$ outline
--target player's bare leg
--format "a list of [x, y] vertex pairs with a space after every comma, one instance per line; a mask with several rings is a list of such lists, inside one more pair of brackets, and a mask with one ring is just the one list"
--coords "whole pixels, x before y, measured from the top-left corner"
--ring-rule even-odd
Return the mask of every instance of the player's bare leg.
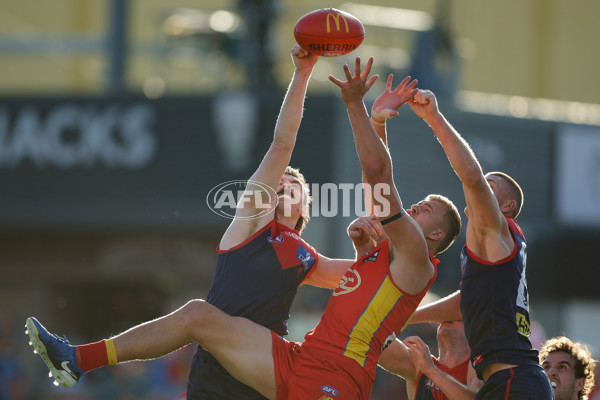
[[[271, 399], [276, 398], [276, 387], [272, 348], [271, 331], [244, 318], [231, 316], [202, 300], [193, 300], [177, 310], [165, 316], [136, 326], [104, 342], [112, 343], [105, 348], [108, 355], [104, 354], [107, 361], [94, 366], [98, 367], [135, 360], [148, 360], [166, 355], [194, 341], [213, 354], [226, 369], [237, 379]], [[64, 339], [50, 333], [34, 318], [28, 318], [27, 327], [32, 344], [50, 370], [51, 375], [55, 377], [56, 383], [64, 387], [70, 387], [77, 383], [82, 375], [90, 369], [83, 366], [89, 364], [80, 348], [85, 346], [72, 346]], [[91, 346], [100, 345], [104, 350], [104, 343], [98, 342]]]
[[202, 300], [192, 300], [176, 311], [163, 317], [137, 326], [113, 338], [116, 351], [119, 362], [160, 357], [192, 342], [196, 342], [212, 354], [237, 379], [254, 388], [267, 397], [274, 399], [276, 391], [275, 376], [272, 352], [271, 331], [244, 318], [230, 316]]

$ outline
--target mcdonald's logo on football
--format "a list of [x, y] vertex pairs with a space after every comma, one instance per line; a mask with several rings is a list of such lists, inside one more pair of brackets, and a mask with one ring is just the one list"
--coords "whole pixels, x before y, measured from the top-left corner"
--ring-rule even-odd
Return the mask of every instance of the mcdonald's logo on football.
[[326, 57], [334, 57], [350, 53], [360, 45], [365, 36], [364, 26], [357, 18], [346, 12], [332, 8], [323, 8], [311, 12], [305, 15], [298, 20], [294, 28], [294, 36], [298, 44], [304, 49], [313, 54]]
[[346, 33], [349, 33], [349, 27], [348, 22], [346, 18], [343, 14], [329, 13], [328, 13], [326, 17], [326, 29], [329, 34], [331, 31], [330, 21], [330, 17], [332, 17], [335, 23], [336, 30], [340, 32], [340, 16], [343, 20], [345, 25], [345, 29]]

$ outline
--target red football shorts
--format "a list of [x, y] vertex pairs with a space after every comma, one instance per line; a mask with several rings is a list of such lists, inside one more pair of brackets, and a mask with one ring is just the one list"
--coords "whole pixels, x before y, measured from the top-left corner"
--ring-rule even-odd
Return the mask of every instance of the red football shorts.
[[366, 400], [370, 397], [373, 381], [363, 368], [356, 361], [338, 354], [310, 347], [304, 346], [300, 343], [288, 341], [272, 332], [273, 355], [277, 388], [277, 400]]

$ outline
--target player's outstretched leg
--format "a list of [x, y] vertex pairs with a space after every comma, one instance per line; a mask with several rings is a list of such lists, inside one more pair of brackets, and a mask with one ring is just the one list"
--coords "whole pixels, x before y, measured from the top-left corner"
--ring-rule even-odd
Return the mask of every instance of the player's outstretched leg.
[[50, 370], [50, 374], [55, 380], [55, 384], [63, 387], [68, 388], [76, 384], [84, 373], [77, 365], [75, 347], [69, 344], [68, 340], [64, 337], [49, 333], [35, 318], [31, 317], [26, 320], [26, 327], [30, 340], [30, 344], [34, 347], [35, 351], [39, 355]]

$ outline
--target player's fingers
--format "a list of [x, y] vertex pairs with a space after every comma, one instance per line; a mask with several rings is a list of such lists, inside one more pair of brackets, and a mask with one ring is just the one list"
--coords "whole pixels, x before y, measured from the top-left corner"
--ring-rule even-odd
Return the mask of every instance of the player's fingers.
[[407, 87], [406, 89], [411, 90], [416, 87], [417, 83], [418, 85], [418, 81], [419, 80], [415, 79], [414, 80], [410, 82], [410, 83]]
[[391, 91], [393, 80], [393, 74], [389, 74], [387, 79], [386, 86], [386, 91]]
[[397, 87], [394, 92], [398, 93], [399, 92], [403, 91], [405, 87], [410, 80], [411, 78], [410, 76], [406, 76]]
[[408, 336], [402, 341], [406, 344], [411, 346], [415, 344], [415, 341], [416, 337], [414, 336]]
[[405, 93], [413, 90], [417, 84], [418, 82], [416, 79], [409, 82], [410, 78], [411, 77], [407, 77], [402, 83], [403, 84], [396, 89], [396, 93], [399, 94]]
[[354, 73], [354, 77], [357, 77], [361, 75], [361, 61], [360, 57], [356, 57], [355, 60], [355, 66]]
[[385, 231], [379, 219], [375, 216], [369, 216], [368, 218], [368, 222], [374, 231], [376, 236], [372, 236], [376, 239], [380, 239], [386, 236]]
[[353, 238], [357, 238], [360, 237], [361, 234], [360, 231], [353, 229], [349, 229], [348, 232], [349, 237]]
[[419, 96], [420, 95], [423, 102], [422, 104], [429, 104], [430, 102], [433, 98], [433, 94], [430, 90], [426, 90], [420, 89], [418, 92]]
[[380, 238], [385, 236], [385, 232], [381, 223], [378, 217], [374, 215], [372, 215], [368, 217], [369, 223], [377, 233], [377, 238]]
[[414, 100], [419, 104], [425, 105], [429, 103], [429, 100], [424, 90], [418, 90], [416, 94], [414, 96]]
[[379, 77], [379, 75], [375, 75], [371, 77], [370, 77], [366, 84], [366, 90], [368, 91]]
[[327, 78], [329, 78], [329, 80], [339, 87], [341, 88], [343, 84], [343, 82], [331, 75]]
[[420, 337], [416, 336], [410, 336], [406, 338], [405, 337], [404, 343], [411, 346], [415, 349], [423, 350], [425, 345], [425, 344]]
[[416, 89], [414, 89], [403, 97], [405, 100], [406, 101], [414, 100], [414, 98], [418, 91], [418, 89], [414, 88]]
[[356, 220], [349, 226], [348, 230], [348, 234], [352, 237], [358, 238], [359, 237], [366, 235], [364, 234], [368, 235], [368, 232], [366, 232], [360, 220]]
[[292, 49], [291, 52], [293, 56], [304, 56], [308, 54], [309, 53], [298, 44], [295, 44]]
[[371, 70], [374, 59], [373, 57], [370, 57], [364, 70], [361, 75], [365, 77], [369, 75]]
[[372, 238], [376, 238], [378, 237], [377, 232], [373, 226], [363, 220], [361, 226], [364, 232], [370, 236]]
[[360, 230], [364, 230], [365, 224], [364, 219], [366, 218], [364, 217], [359, 217], [350, 224], [349, 229]]
[[361, 228], [372, 237], [376, 237], [377, 233], [373, 226], [371, 224], [369, 219], [367, 218], [363, 219], [361, 219]]
[[347, 79], [347, 81], [350, 81], [352, 79], [352, 75], [347, 64], [344, 64], [343, 68], [345, 75]]

